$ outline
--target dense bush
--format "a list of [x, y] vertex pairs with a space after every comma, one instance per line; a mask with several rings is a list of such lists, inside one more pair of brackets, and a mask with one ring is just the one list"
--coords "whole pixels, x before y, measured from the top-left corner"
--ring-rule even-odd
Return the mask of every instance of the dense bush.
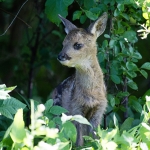
[[[93, 139], [89, 136], [84, 136], [85, 142], [84, 147], [76, 147], [75, 145], [77, 132], [75, 127], [72, 121], [77, 121], [84, 124], [91, 125], [86, 119], [79, 115], [72, 116], [68, 116], [63, 113], [68, 111], [59, 106], [53, 106], [53, 100], [49, 100], [44, 104], [46, 105], [34, 103], [34, 100], [31, 100], [31, 123], [29, 126], [29, 128], [25, 127], [25, 123], [23, 117], [23, 112], [24, 104], [22, 104], [17, 100], [12, 99], [8, 93], [14, 88], [6, 88], [3, 84], [1, 90], [0, 89], [1, 96], [3, 103], [4, 111], [1, 107], [0, 111], [4, 116], [8, 116], [7, 113], [8, 108], [7, 103], [10, 103], [11, 98], [11, 104], [18, 103], [14, 108], [14, 112], [11, 107], [10, 115], [14, 113], [15, 109], [18, 109], [16, 113], [12, 123], [5, 133], [5, 134], [0, 143], [0, 149], [6, 148], [7, 150], [11, 149], [18, 150], [47, 150], [51, 149], [56, 150], [83, 149], [87, 149], [110, 150], [114, 150], [118, 149], [119, 150], [130, 149], [132, 150], [137, 149], [146, 150], [150, 149], [150, 128], [149, 124], [150, 110], [150, 96], [146, 96], [146, 103], [143, 107], [140, 118], [140, 124], [136, 125], [137, 126], [133, 125], [134, 118], [129, 117], [124, 121], [122, 125], [119, 125], [118, 121], [115, 115], [113, 117], [113, 127], [108, 128], [105, 130], [98, 127], [96, 134], [98, 138]], [[2, 130], [0, 133], [3, 133]]]
[[[150, 14], [149, 10], [150, 4], [149, 0], [125, 0], [67, 0], [50, 0], [42, 1], [38, 0], [33, 2], [27, 1], [22, 5], [22, 1], [9, 1], [5, 0], [0, 2], [0, 9], [3, 13], [0, 14], [2, 22], [0, 25], [0, 32], [5, 33], [0, 36], [1, 53], [0, 58], [0, 82], [9, 85], [17, 85], [17, 88], [12, 92], [13, 98], [8, 93], [16, 87], [7, 88], [4, 84], [0, 86], [0, 142], [1, 149], [23, 149], [41, 149], [44, 145], [58, 149], [91, 149], [140, 149], [145, 150], [150, 149], [149, 140], [149, 97], [145, 98], [146, 95], [150, 96], [149, 78], [150, 62], [148, 49], [149, 45], [150, 21]], [[61, 44], [65, 36], [62, 26], [58, 17], [58, 13], [72, 21], [79, 26], [85, 27], [90, 23], [89, 20], [94, 21], [104, 12], [108, 12], [109, 18], [106, 31], [97, 42], [98, 46], [98, 52], [97, 56], [105, 76], [105, 81], [108, 93], [108, 107], [101, 126], [96, 133], [99, 138], [93, 139], [87, 136], [85, 137], [85, 146], [78, 148], [75, 146], [76, 130], [71, 121], [74, 120], [87, 124], [89, 123], [80, 116], [72, 116], [60, 115], [68, 110], [56, 106], [52, 106], [52, 100], [45, 101], [49, 98], [50, 93], [54, 87], [70, 74], [70, 70], [61, 66], [56, 59], [58, 53], [62, 47]], [[15, 16], [16, 20], [13, 20], [10, 28], [6, 28], [14, 17], [12, 13], [17, 14], [16, 10], [20, 10], [20, 16]], [[31, 109], [31, 123], [30, 127], [29, 114]], [[31, 144], [26, 138], [31, 138]], [[30, 99], [35, 99], [30, 103]], [[10, 18], [5, 14], [9, 14]], [[41, 103], [45, 105], [38, 105]], [[37, 126], [34, 126], [36, 122]]]

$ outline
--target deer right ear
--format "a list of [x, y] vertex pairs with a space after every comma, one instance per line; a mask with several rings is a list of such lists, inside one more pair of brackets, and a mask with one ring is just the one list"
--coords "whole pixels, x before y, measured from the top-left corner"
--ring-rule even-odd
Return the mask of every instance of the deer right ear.
[[90, 25], [88, 29], [88, 32], [96, 36], [97, 39], [104, 31], [105, 30], [108, 17], [107, 13], [105, 13], [107, 12], [103, 13], [103, 15]]
[[65, 27], [65, 31], [67, 34], [72, 30], [77, 29], [77, 27], [68, 20], [64, 18], [60, 15], [58, 15], [60, 19], [64, 25]]

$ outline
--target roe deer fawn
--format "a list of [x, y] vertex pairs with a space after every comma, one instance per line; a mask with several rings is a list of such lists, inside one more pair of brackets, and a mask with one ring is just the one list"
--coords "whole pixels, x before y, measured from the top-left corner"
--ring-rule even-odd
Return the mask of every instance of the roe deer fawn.
[[[54, 105], [59, 105], [67, 109], [70, 115], [75, 115], [79, 114], [83, 116], [88, 119], [88, 120], [92, 125], [95, 129], [100, 123], [102, 117], [107, 106], [106, 91], [103, 78], [103, 74], [98, 62], [97, 57], [97, 49], [96, 40], [104, 31], [106, 27], [107, 19], [107, 13], [103, 13], [101, 17], [89, 26], [87, 30], [81, 29], [83, 28], [78, 28], [68, 20], [59, 15], [59, 16], [65, 27], [65, 31], [67, 35], [63, 42], [63, 50], [59, 53], [58, 58], [61, 64], [70, 67], [75, 67], [76, 69], [75, 74], [63, 81], [53, 92]], [[77, 145], [83, 145], [83, 140], [82, 135], [88, 135], [92, 130], [90, 127], [76, 123], [75, 123], [77, 130]]]

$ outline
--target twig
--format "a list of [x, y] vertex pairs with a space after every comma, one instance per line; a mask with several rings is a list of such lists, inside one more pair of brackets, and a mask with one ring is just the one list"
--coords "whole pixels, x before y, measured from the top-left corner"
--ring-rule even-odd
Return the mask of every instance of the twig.
[[5, 34], [11, 26], [17, 17], [23, 7], [27, 2], [29, 0], [26, 0], [22, 5], [14, 18], [10, 24], [4, 32], [4, 33], [0, 35], [1, 36], [5, 35]]
[[[32, 28], [32, 27], [19, 17], [17, 16], [16, 18], [18, 19], [28, 26], [28, 28]], [[6, 13], [10, 15], [15, 16], [15, 15], [1, 8], [0, 9], [1, 10]]]

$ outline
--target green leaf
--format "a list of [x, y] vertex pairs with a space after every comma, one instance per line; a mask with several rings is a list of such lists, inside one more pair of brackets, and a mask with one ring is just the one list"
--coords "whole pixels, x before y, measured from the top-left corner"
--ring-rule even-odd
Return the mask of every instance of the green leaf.
[[136, 83], [132, 81], [128, 81], [128, 83], [127, 83], [130, 88], [135, 90], [139, 89], [138, 88]]
[[140, 72], [147, 80], [148, 74], [145, 70], [140, 70]]
[[150, 70], [150, 62], [147, 62], [145, 63], [140, 67], [144, 69]]
[[131, 24], [136, 24], [136, 19], [132, 17], [130, 17], [130, 20]]
[[123, 123], [120, 128], [120, 132], [123, 132], [125, 129], [126, 131], [129, 130], [132, 126], [132, 122], [133, 124], [134, 119], [129, 117], [129, 118], [126, 119]]
[[76, 141], [77, 133], [76, 128], [73, 123], [68, 121], [69, 122], [65, 122], [63, 125], [63, 132], [65, 137], [69, 140], [70, 139], [74, 144]]
[[106, 34], [104, 34], [105, 39], [106, 38], [110, 38], [110, 35]]
[[118, 4], [117, 6], [118, 10], [122, 12], [123, 10], [124, 12], [124, 5], [122, 4]]
[[129, 42], [134, 43], [138, 41], [138, 40], [136, 36], [136, 32], [132, 30], [128, 31], [125, 31], [123, 35], [123, 37], [127, 39], [128, 41]]
[[74, 115], [72, 118], [72, 120], [74, 120], [78, 122], [83, 124], [90, 125], [92, 128], [92, 126], [87, 119], [83, 117], [80, 115]]
[[23, 119], [23, 109], [19, 109], [16, 114], [14, 118], [14, 119], [12, 127], [10, 134], [10, 135], [12, 139], [15, 143], [19, 143], [23, 142], [23, 140], [26, 136], [25, 128], [23, 127], [25, 127]]
[[120, 11], [117, 9], [115, 9], [114, 14], [115, 18], [116, 17], [120, 14]]
[[115, 99], [113, 95], [112, 94], [108, 94], [107, 97], [107, 98], [113, 108], [115, 105]]
[[121, 16], [127, 20], [129, 20], [129, 18], [128, 14], [124, 13], [122, 13]]
[[13, 86], [11, 87], [5, 88], [5, 91], [9, 92], [8, 93], [14, 90], [17, 86]]
[[16, 99], [12, 97], [8, 98], [10, 99], [3, 100], [1, 105], [0, 106], [0, 113], [8, 118], [13, 119], [13, 116], [12, 115], [16, 113], [18, 109], [23, 108], [23, 110], [26, 106], [26, 105]]
[[54, 123], [60, 125], [62, 125], [62, 122], [60, 117], [56, 117], [54, 118], [53, 119]]
[[81, 25], [82, 24], [86, 21], [87, 17], [86, 15], [81, 15], [80, 20]]
[[73, 21], [80, 18], [80, 17], [82, 13], [82, 11], [75, 11], [73, 14]]
[[116, 96], [121, 98], [124, 97], [129, 96], [129, 92], [119, 92]]
[[150, 113], [150, 96], [146, 96], [146, 105]]
[[17, 110], [18, 109], [22, 108], [23, 109], [27, 106], [18, 100], [12, 97], [10, 97], [10, 98], [4, 101], [3, 100], [3, 105], [4, 105], [10, 106]]
[[118, 127], [118, 121], [115, 114], [113, 115], [113, 119], [115, 127]]
[[138, 52], [134, 52], [132, 56], [134, 58], [138, 59], [142, 59], [142, 57], [140, 53]]
[[132, 77], [133, 78], [134, 78], [138, 75], [133, 71], [132, 70], [130, 71], [126, 71], [128, 75]]
[[50, 110], [51, 113], [55, 115], [62, 115], [60, 114], [68, 112], [66, 109], [59, 106], [52, 106]]
[[115, 45], [114, 48], [114, 53], [116, 57], [118, 55], [120, 51], [120, 47], [117, 45]]
[[137, 65], [132, 62], [127, 62], [126, 65], [127, 69], [133, 71], [137, 71], [138, 69]]
[[114, 129], [110, 130], [112, 129], [107, 130], [107, 135], [106, 133], [105, 139], [108, 139], [106, 140], [111, 141], [116, 135], [118, 131], [118, 129], [116, 128]]
[[107, 48], [108, 46], [108, 41], [106, 40], [104, 40], [102, 44], [103, 49], [104, 48]]
[[89, 8], [93, 7], [94, 3], [94, 1], [92, 0], [84, 0], [84, 7], [87, 9], [91, 9]]
[[142, 107], [140, 103], [138, 101], [132, 100], [131, 103], [131, 105], [137, 112], [142, 113]]
[[148, 12], [144, 12], [143, 15], [143, 16], [145, 19], [149, 19], [149, 15]]
[[120, 80], [119, 76], [115, 75], [110, 75], [112, 81], [116, 84], [120, 84], [121, 80]]
[[11, 107], [3, 106], [1, 107], [0, 108], [0, 114], [10, 119], [14, 119], [13, 118], [12, 114], [9, 109]]
[[49, 100], [47, 100], [45, 104], [46, 109], [44, 110], [47, 112], [49, 112], [51, 107], [53, 106], [53, 100], [51, 99]]
[[59, 25], [60, 21], [59, 17], [58, 19], [58, 14], [59, 14], [65, 17], [68, 15], [68, 6], [72, 4], [74, 0], [47, 0], [45, 4], [45, 12], [49, 20], [54, 23], [58, 25]]
[[116, 45], [116, 40], [111, 39], [109, 43], [109, 47], [112, 48]]
[[92, 20], [96, 20], [98, 17], [98, 15], [93, 13], [90, 11], [84, 10], [85, 13], [88, 18]]

